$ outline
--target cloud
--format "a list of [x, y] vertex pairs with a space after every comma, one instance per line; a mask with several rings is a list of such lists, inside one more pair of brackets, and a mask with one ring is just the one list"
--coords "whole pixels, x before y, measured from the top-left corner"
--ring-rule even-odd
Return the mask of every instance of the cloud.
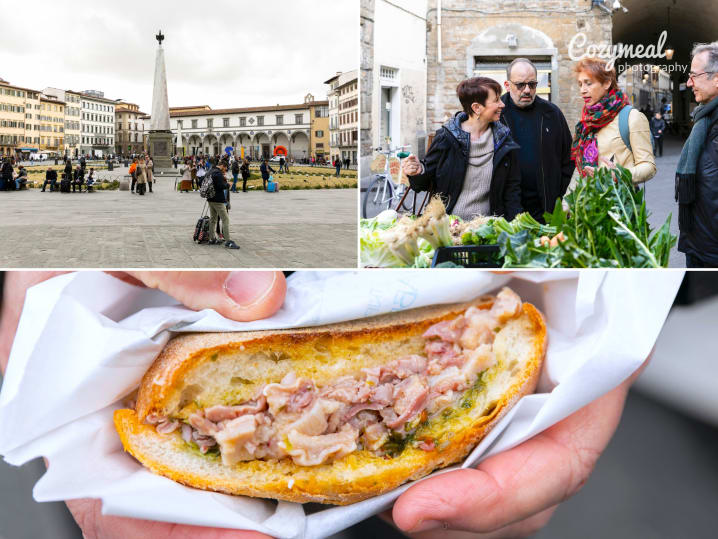
[[[122, 98], [136, 103], [150, 113], [157, 31], [161, 28], [166, 37], [164, 44], [170, 106], [205, 104], [217, 108], [299, 103], [308, 91], [320, 98], [327, 96], [324, 81], [334, 73], [357, 68], [359, 31], [358, 3], [354, 0], [274, 0], [267, 2], [244, 0], [209, 0], [199, 3], [188, 0], [125, 0], [121, 5], [103, 0], [73, 0], [71, 9], [63, 2], [43, 2], [42, 9], [33, 9], [32, 19], [21, 9], [4, 11], [0, 24], [3, 46], [0, 50], [0, 77], [20, 86], [39, 89], [49, 86], [75, 90], [98, 89], [111, 99]], [[28, 31], [35, 37], [28, 39]]]

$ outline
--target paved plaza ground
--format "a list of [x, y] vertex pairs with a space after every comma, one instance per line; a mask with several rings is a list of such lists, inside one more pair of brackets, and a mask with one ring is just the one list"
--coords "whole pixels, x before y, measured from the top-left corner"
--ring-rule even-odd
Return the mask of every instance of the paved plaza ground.
[[[103, 268], [178, 267], [266, 267], [289, 268], [314, 267], [357, 267], [357, 189], [317, 189], [280, 191], [276, 194], [259, 191], [231, 194], [231, 236], [240, 246], [240, 250], [230, 250], [221, 246], [199, 245], [192, 242], [192, 235], [204, 202], [197, 192], [181, 193], [174, 191], [174, 178], [158, 178], [153, 193], [141, 196], [124, 191], [101, 191], [90, 193], [43, 193], [38, 189], [16, 192], [0, 192], [0, 259], [3, 267]], [[126, 172], [126, 168], [111, 172], [100, 172], [99, 177], [116, 177]]]
[[[662, 225], [670, 214], [672, 215], [671, 224], [671, 233], [677, 237], [679, 233], [678, 226], [678, 206], [674, 198], [675, 188], [675, 176], [678, 162], [683, 145], [685, 141], [677, 137], [669, 136], [664, 140], [664, 152], [662, 157], [656, 157], [657, 174], [645, 185], [646, 205], [650, 214], [649, 221], [655, 230]], [[675, 268], [685, 268], [685, 255], [677, 251], [677, 245], [671, 252], [669, 266]]]

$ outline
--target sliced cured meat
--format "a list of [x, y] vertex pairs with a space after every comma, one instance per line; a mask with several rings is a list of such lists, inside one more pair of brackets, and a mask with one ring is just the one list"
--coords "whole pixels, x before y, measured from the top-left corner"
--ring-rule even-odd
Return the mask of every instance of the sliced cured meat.
[[295, 463], [304, 466], [313, 466], [318, 465], [332, 458], [340, 458], [356, 450], [358, 433], [355, 428], [346, 423], [337, 433], [314, 436], [308, 436], [292, 430], [288, 435], [289, 445], [285, 449]]
[[205, 409], [204, 414], [208, 420], [216, 423], [221, 421], [234, 419], [242, 415], [249, 414], [255, 414], [266, 409], [267, 401], [265, 395], [260, 395], [258, 399], [241, 405], [231, 406], [216, 405]]

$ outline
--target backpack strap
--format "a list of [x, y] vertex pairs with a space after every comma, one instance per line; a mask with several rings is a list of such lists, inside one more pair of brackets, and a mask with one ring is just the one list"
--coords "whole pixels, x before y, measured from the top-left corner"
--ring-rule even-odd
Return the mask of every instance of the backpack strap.
[[624, 143], [628, 150], [632, 152], [630, 141], [629, 114], [633, 108], [630, 104], [622, 108], [619, 113], [619, 129], [621, 137]]

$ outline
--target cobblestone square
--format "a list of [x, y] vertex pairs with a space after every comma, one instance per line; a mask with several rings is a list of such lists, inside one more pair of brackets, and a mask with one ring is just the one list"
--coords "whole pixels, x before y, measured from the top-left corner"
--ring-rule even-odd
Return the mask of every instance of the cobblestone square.
[[192, 235], [204, 203], [198, 192], [181, 193], [174, 191], [174, 178], [158, 178], [153, 193], [141, 196], [125, 191], [106, 191], [76, 193], [42, 192], [38, 189], [0, 193], [0, 233], [4, 239], [0, 246], [0, 259], [3, 267], [64, 268], [155, 268], [274, 267], [285, 268], [320, 267], [355, 268], [357, 264], [357, 189], [327, 189], [285, 190], [276, 194], [259, 191], [232, 193], [230, 214], [231, 236], [240, 246], [239, 250], [193, 243]]

